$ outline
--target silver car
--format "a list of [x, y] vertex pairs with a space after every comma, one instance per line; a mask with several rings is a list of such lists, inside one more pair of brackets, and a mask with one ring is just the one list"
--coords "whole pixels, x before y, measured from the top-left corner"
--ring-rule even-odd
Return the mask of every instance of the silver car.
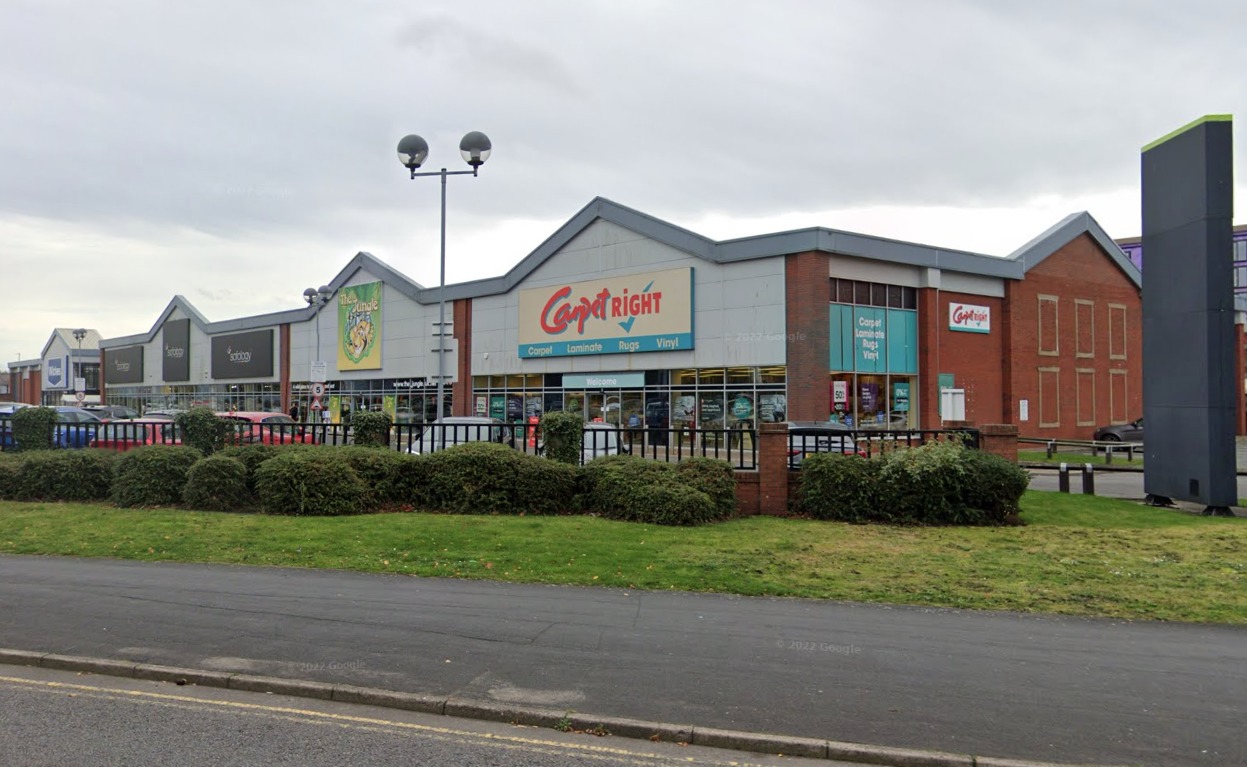
[[849, 455], [865, 456], [864, 452], [858, 447], [853, 438], [851, 429], [843, 424], [835, 422], [802, 421], [804, 422], [788, 422], [788, 448], [789, 468], [798, 470], [807, 456], [823, 453], [839, 453]]
[[460, 444], [471, 442], [491, 442], [514, 445], [512, 431], [505, 422], [497, 418], [469, 416], [447, 417], [425, 424], [423, 430], [410, 446], [408, 452], [412, 454], [423, 454], [430, 453]]

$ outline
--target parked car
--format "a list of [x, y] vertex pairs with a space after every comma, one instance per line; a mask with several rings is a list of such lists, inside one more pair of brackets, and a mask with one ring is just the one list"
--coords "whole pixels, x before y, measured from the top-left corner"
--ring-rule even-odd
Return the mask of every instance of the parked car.
[[273, 444], [314, 443], [312, 432], [306, 431], [287, 414], [258, 411], [227, 411], [215, 413], [217, 416], [233, 423], [236, 428], [226, 437], [229, 444], [250, 444], [254, 443]]
[[83, 408], [85, 410], [94, 414], [103, 420], [107, 421], [123, 419], [132, 419], [140, 417], [138, 411], [125, 406], [113, 405], [90, 405]]
[[469, 442], [487, 441], [515, 446], [513, 429], [500, 419], [480, 416], [450, 416], [425, 424], [421, 432], [411, 443], [408, 452], [412, 454], [424, 454]]
[[1120, 442], [1143, 442], [1143, 417], [1127, 423], [1102, 426], [1095, 430], [1093, 439], [1097, 441]]
[[582, 435], [582, 463], [586, 464], [595, 458], [629, 452], [628, 446], [624, 445], [621, 440], [624, 430], [612, 423], [586, 423]]
[[858, 447], [853, 438], [851, 429], [843, 424], [829, 421], [823, 422], [813, 421], [809, 422], [788, 422], [788, 432], [789, 448], [788, 452], [789, 468], [798, 470], [805, 458], [811, 455], [832, 452], [865, 457], [866, 453]]
[[170, 420], [141, 418], [140, 419], [122, 420], [105, 423], [101, 426], [95, 439], [90, 442], [90, 447], [113, 450], [123, 452], [145, 445], [158, 444], [180, 445], [181, 439], [176, 426]]
[[143, 418], [171, 421], [175, 420], [178, 415], [188, 412], [182, 409], [157, 409], [145, 411], [142, 415]]
[[8, 402], [0, 404], [0, 450], [8, 450], [16, 447], [12, 432], [11, 418], [16, 411], [22, 408], [29, 407], [29, 405], [23, 403]]
[[101, 418], [81, 408], [65, 406], [54, 407], [57, 422], [55, 434], [55, 442], [57, 446], [64, 448], [86, 448], [95, 437], [99, 428], [104, 422]]

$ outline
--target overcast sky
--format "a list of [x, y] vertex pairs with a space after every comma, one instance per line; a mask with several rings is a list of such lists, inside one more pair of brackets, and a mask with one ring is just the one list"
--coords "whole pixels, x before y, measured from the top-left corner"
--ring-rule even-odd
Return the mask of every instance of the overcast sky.
[[[8, 305], [0, 318], [0, 361], [38, 357], [53, 328], [87, 326], [110, 338], [148, 331], [177, 293], [213, 322], [302, 306], [302, 289], [328, 282], [362, 249], [423, 284], [438, 284], [439, 184], [435, 178], [409, 179], [394, 150], [402, 135], [419, 132], [432, 147], [426, 168], [464, 169], [457, 142], [469, 130], [488, 133], [495, 150], [479, 176], [448, 179], [447, 281], [451, 283], [503, 274], [597, 195], [716, 239], [822, 226], [1004, 256], [1072, 211], [1088, 210], [1114, 238], [1139, 235], [1139, 152], [1143, 145], [1205, 114], [1228, 113], [1247, 121], [1247, 4], [1237, 0], [587, 0], [381, 0], [352, 5], [324, 0], [173, 3], [164, 0], [0, 0], [0, 279]], [[1236, 167], [1241, 178], [1245, 141], [1236, 130]]]

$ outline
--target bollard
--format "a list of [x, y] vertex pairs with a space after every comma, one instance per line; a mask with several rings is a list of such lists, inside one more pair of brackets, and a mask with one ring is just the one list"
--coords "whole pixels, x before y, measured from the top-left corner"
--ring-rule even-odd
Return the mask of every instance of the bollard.
[[1094, 482], [1094, 468], [1092, 464], [1088, 463], [1083, 464], [1082, 482], [1083, 486], [1082, 494], [1095, 495]]
[[1055, 442], [1049, 441], [1047, 444], [1046, 449], [1047, 459], [1051, 459], [1055, 451]]
[[1111, 464], [1113, 456], [1113, 446], [1110, 444], [1105, 447], [1105, 461], [1106, 465]]
[[1068, 463], [1064, 462], [1059, 464], [1058, 486], [1059, 492], [1066, 493], [1070, 493], [1069, 474], [1069, 470]]

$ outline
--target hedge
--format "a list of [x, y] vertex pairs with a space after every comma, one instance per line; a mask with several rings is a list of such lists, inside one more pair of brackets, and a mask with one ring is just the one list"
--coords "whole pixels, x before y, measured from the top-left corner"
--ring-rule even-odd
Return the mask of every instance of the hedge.
[[122, 507], [149, 507], [181, 504], [182, 494], [190, 468], [203, 456], [198, 450], [185, 446], [163, 445], [147, 445], [122, 453], [114, 463], [111, 497], [115, 504]]

